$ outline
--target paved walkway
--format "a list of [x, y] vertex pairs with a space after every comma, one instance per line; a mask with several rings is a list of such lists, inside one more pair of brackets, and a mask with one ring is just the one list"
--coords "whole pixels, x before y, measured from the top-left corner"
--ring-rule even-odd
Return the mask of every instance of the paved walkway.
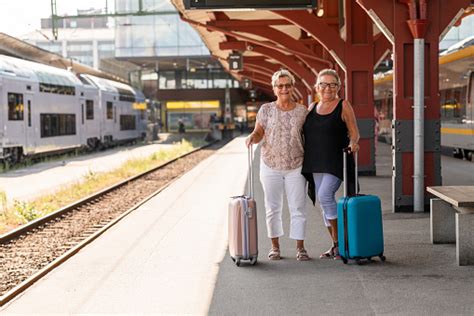
[[[344, 265], [340, 261], [316, 259], [320, 252], [328, 248], [330, 241], [318, 208], [311, 207], [309, 213], [307, 248], [313, 260], [302, 262], [295, 260], [295, 243], [285, 238], [281, 241], [283, 260], [276, 262], [266, 260], [269, 245], [265, 227], [262, 190], [258, 180], [255, 187], [258, 207], [260, 257], [257, 266], [244, 265], [237, 269], [226, 253], [227, 237], [227, 210], [228, 196], [243, 193], [246, 180], [246, 152], [242, 138], [237, 138], [182, 177], [164, 191], [124, 219], [110, 230], [20, 296], [0, 310], [1, 315], [20, 313], [29, 314], [126, 314], [299, 315], [338, 314], [373, 315], [474, 315], [474, 266], [460, 267], [455, 264], [455, 245], [431, 245], [429, 238], [429, 214], [393, 214], [390, 209], [391, 182], [389, 146], [379, 144], [377, 156], [378, 177], [361, 177], [362, 193], [373, 193], [382, 197], [386, 255], [387, 261], [358, 266], [354, 264]], [[474, 164], [452, 161], [457, 165], [461, 164], [468, 174]], [[284, 223], [287, 232], [288, 213], [285, 209]], [[255, 171], [257, 176], [259, 166], [256, 158]]]

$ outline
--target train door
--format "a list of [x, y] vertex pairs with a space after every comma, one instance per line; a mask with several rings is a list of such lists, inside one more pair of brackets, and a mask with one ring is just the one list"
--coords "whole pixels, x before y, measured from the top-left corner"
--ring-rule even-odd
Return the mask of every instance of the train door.
[[83, 146], [87, 144], [87, 140], [85, 124], [85, 118], [86, 112], [85, 114], [86, 108], [86, 101], [84, 96], [84, 92], [81, 92], [81, 96], [79, 99], [80, 110], [79, 121], [79, 128], [80, 142]]
[[20, 89], [19, 85], [13, 84], [3, 88], [7, 96], [7, 107], [6, 116], [4, 120], [4, 136], [6, 141], [13, 145], [21, 147], [25, 142], [25, 124], [25, 96], [24, 89]]
[[37, 127], [34, 123], [33, 116], [34, 118], [34, 113], [33, 94], [25, 94], [24, 106], [25, 136], [25, 144], [24, 148], [25, 150], [25, 154], [32, 154], [35, 152], [37, 135]]

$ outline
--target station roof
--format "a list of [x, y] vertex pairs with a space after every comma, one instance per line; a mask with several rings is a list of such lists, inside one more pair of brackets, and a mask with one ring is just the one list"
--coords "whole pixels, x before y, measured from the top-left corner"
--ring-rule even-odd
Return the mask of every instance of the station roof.
[[[205, 10], [185, 10], [184, 0], [170, 0], [179, 12], [183, 21], [188, 23], [195, 28], [210, 51], [212, 56], [220, 62], [225, 69], [241, 82], [246, 78], [252, 80], [252, 85], [272, 96], [271, 75], [280, 68], [286, 68], [293, 72], [297, 80], [295, 92], [298, 98], [303, 99], [305, 91], [311, 91], [318, 69], [328, 68], [334, 65], [335, 61], [326, 49], [325, 58], [322, 58], [313, 52], [317, 51], [322, 53], [325, 49], [313, 36], [281, 15], [276, 11], [262, 9], [252, 10], [209, 11]], [[237, 51], [243, 55], [243, 70], [231, 70], [228, 60], [230, 54]], [[337, 15], [337, 6], [336, 10], [332, 10], [332, 15], [324, 18], [325, 22], [334, 27], [333, 31], [340, 24]], [[316, 14], [316, 10], [297, 10], [296, 12]], [[305, 67], [316, 63], [319, 67]], [[374, 27], [375, 32], [379, 34], [378, 28]], [[296, 74], [295, 68], [302, 70]]]
[[[271, 93], [271, 74], [280, 68], [286, 68], [293, 72], [297, 78], [296, 91], [300, 98], [311, 90], [318, 71], [324, 68], [333, 68], [337, 64], [344, 70], [344, 66], [340, 57], [344, 55], [344, 42], [347, 36], [354, 36], [346, 34], [343, 20], [340, 15], [339, 1], [318, 1], [318, 6], [313, 9], [280, 11], [263, 9], [253, 10], [227, 10], [223, 11], [203, 10], [185, 10], [184, 0], [170, 0], [179, 12], [183, 21], [188, 23], [195, 28], [210, 51], [212, 56], [218, 60], [226, 70], [232, 74], [236, 79], [241, 81], [245, 78], [252, 80], [254, 85]], [[371, 23], [374, 46], [375, 65], [385, 58], [392, 44], [382, 35], [382, 31], [375, 23]], [[243, 55], [243, 70], [231, 70], [228, 60], [229, 56], [232, 52], [237, 52]], [[308, 31], [309, 28], [307, 23], [317, 23], [317, 33]], [[472, 14], [472, 3], [461, 17]], [[369, 25], [366, 32], [370, 32]]]

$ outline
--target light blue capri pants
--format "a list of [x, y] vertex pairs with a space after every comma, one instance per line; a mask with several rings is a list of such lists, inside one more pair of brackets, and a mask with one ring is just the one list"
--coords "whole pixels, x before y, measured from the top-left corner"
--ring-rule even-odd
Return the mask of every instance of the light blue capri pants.
[[337, 206], [335, 198], [335, 194], [339, 188], [342, 182], [339, 178], [331, 174], [325, 173], [313, 173], [313, 177], [315, 184], [315, 195], [319, 203], [322, 213], [324, 221], [326, 227], [331, 227], [329, 220], [337, 219]]

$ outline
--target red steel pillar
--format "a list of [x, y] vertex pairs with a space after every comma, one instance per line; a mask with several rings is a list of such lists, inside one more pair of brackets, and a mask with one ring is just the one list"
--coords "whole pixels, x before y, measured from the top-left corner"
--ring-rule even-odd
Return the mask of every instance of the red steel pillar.
[[360, 6], [352, 0], [345, 0], [345, 29], [345, 54], [344, 59], [346, 80], [345, 91], [346, 98], [350, 101], [356, 114], [360, 135], [360, 139], [359, 143], [362, 150], [359, 153], [359, 173], [362, 175], [376, 175], [375, 160], [375, 133], [373, 83], [374, 63], [374, 36], [372, 31], [373, 27], [372, 21]]
[[[394, 109], [392, 146], [393, 158], [392, 195], [392, 208], [394, 212], [413, 212], [413, 183], [414, 167], [413, 144], [413, 120], [414, 72], [413, 68], [414, 60], [413, 38], [409, 26], [415, 20], [419, 20], [423, 12], [429, 25], [423, 37], [425, 41], [425, 61], [424, 101], [425, 105], [424, 120], [424, 158], [425, 186], [441, 185], [440, 144], [440, 115], [438, 91], [439, 69], [438, 65], [439, 53], [439, 40], [441, 36], [447, 29], [455, 16], [460, 16], [464, 8], [469, 5], [469, 0], [454, 0], [450, 1], [438, 0], [423, 1], [405, 0], [357, 0], [390, 41], [393, 45], [394, 63]], [[429, 199], [425, 198], [425, 209], [428, 209]], [[418, 8], [410, 10], [406, 4]]]

